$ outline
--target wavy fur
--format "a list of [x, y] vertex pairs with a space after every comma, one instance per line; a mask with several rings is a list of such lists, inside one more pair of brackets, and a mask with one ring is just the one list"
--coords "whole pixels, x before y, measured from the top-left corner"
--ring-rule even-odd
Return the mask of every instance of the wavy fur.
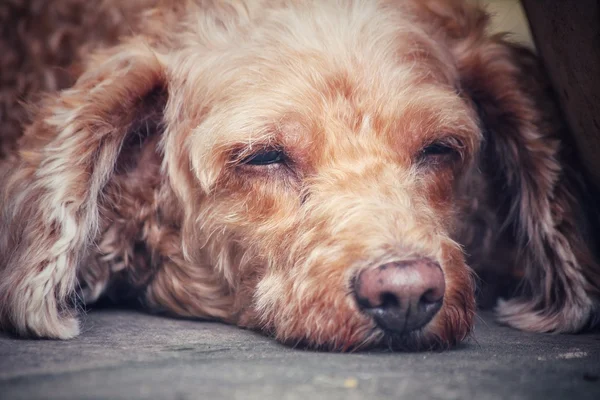
[[[7, 22], [20, 12], [21, 19], [0, 41], [17, 55], [7, 70], [28, 88], [2, 83], [2, 150], [8, 155], [0, 170], [0, 325], [23, 336], [68, 339], [80, 333], [77, 307], [108, 296], [116, 301], [135, 300], [150, 310], [191, 317], [216, 319], [265, 332], [286, 343], [340, 351], [378, 345], [413, 349], [446, 348], [462, 341], [471, 333], [475, 305], [474, 282], [469, 264], [481, 272], [489, 263], [508, 276], [523, 275], [523, 293], [497, 306], [499, 320], [523, 330], [575, 333], [593, 324], [598, 314], [600, 270], [583, 214], [587, 187], [569, 150], [567, 133], [547, 95], [548, 85], [533, 53], [486, 33], [487, 17], [482, 10], [463, 1], [184, 1], [176, 3], [146, 0], [126, 3], [104, 0], [96, 11], [83, 1], [59, 0], [57, 8], [37, 7], [35, 1], [0, 6], [0, 14]], [[360, 269], [414, 256], [431, 258], [440, 264], [447, 283], [442, 309], [426, 327], [399, 337], [381, 331], [368, 316], [361, 314], [349, 291], [350, 280]], [[248, 156], [265, 147], [285, 150], [287, 164], [258, 167], [243, 163]], [[453, 145], [453, 158], [425, 159], [422, 150], [433, 143]], [[41, 39], [54, 43], [38, 65], [31, 65], [31, 51]], [[29, 120], [17, 98], [38, 98]], [[72, 65], [66, 80], [55, 78], [68, 65]], [[54, 22], [63, 9], [66, 22]]]

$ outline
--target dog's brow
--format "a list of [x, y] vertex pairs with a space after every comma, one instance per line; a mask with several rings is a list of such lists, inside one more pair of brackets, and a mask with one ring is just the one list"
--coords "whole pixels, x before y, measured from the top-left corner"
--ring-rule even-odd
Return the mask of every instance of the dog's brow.
[[249, 137], [245, 140], [240, 140], [229, 142], [226, 146], [228, 150], [227, 152], [231, 155], [231, 161], [236, 161], [244, 158], [247, 156], [252, 154], [257, 151], [267, 148], [279, 148], [283, 147], [278, 139], [278, 135], [271, 133], [257, 137]]

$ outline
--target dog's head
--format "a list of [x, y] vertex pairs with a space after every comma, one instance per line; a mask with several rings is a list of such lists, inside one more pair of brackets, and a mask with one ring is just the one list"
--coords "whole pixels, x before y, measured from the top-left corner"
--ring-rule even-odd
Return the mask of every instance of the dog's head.
[[[313, 2], [282, 6], [228, 7], [211, 11], [187, 9], [177, 18], [159, 19], [161, 30], [149, 33], [146, 42], [132, 41], [101, 53], [46, 120], [46, 124], [77, 126], [96, 134], [95, 142], [105, 150], [85, 153], [86, 141], [68, 143], [72, 157], [90, 153], [89, 176], [99, 176], [94, 187], [119, 193], [113, 203], [100, 203], [105, 208], [118, 207], [129, 182], [139, 189], [148, 178], [156, 191], [138, 205], [155, 224], [138, 235], [162, 262], [177, 264], [176, 272], [158, 273], [147, 294], [147, 301], [177, 312], [195, 314], [185, 303], [198, 303], [197, 311], [271, 333], [284, 342], [341, 350], [382, 343], [395, 347], [422, 348], [451, 345], [465, 338], [472, 328], [474, 307], [473, 282], [460, 245], [454, 239], [461, 221], [458, 191], [477, 165], [486, 121], [479, 118], [474, 102], [493, 111], [496, 125], [518, 117], [519, 90], [509, 47], [484, 35], [485, 14], [460, 2]], [[131, 151], [131, 144], [155, 148], [149, 158]], [[161, 229], [169, 230], [168, 245], [158, 239]]]
[[211, 51], [183, 51], [169, 72], [170, 100], [165, 111], [167, 166], [174, 163], [167, 151], [175, 149], [181, 169], [173, 174], [186, 177], [174, 185], [188, 208], [183, 239], [188, 256], [219, 270], [234, 294], [236, 323], [269, 331], [283, 341], [340, 350], [390, 339], [393, 345], [446, 344], [461, 340], [470, 331], [473, 308], [473, 285], [460, 246], [450, 238], [456, 225], [455, 191], [476, 155], [482, 135], [470, 100], [462, 92], [459, 71], [447, 42], [432, 35], [409, 9], [366, 2], [343, 5], [316, 2], [267, 12], [248, 34]]

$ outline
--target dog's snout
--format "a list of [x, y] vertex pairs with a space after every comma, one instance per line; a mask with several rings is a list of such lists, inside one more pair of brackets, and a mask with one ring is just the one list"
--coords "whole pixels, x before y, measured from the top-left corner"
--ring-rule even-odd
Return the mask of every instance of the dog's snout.
[[355, 279], [353, 287], [357, 301], [362, 310], [370, 314], [381, 328], [396, 333], [406, 333], [418, 329], [428, 323], [441, 308], [445, 289], [445, 282], [443, 273], [438, 263], [426, 258], [412, 260], [392, 262], [362, 271]]

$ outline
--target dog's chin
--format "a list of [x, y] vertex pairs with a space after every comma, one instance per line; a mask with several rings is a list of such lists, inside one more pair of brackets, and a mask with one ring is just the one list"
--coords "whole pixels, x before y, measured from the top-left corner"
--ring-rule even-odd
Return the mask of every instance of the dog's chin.
[[381, 339], [374, 348], [384, 349], [394, 351], [401, 351], [405, 352], [418, 351], [438, 351], [447, 350], [453, 347], [454, 344], [441, 338], [434, 334], [428, 333], [424, 330], [416, 330], [411, 332], [403, 334], [388, 331], [384, 332]]
[[454, 343], [443, 339], [434, 333], [428, 332], [427, 327], [406, 333], [399, 333], [378, 328], [373, 328], [361, 341], [349, 343], [340, 343], [326, 342], [317, 343], [311, 338], [306, 337], [300, 338], [290, 338], [283, 340], [278, 340], [285, 345], [297, 349], [327, 352], [347, 352], [380, 351], [409, 352], [432, 351], [440, 351], [447, 350], [453, 347]]

